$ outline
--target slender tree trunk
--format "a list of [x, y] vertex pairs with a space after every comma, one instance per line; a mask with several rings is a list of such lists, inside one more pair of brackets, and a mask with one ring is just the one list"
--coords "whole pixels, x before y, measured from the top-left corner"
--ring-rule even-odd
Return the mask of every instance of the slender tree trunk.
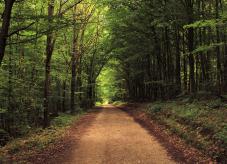
[[78, 32], [76, 28], [76, 17], [75, 19], [76, 15], [75, 13], [76, 11], [76, 6], [73, 11], [73, 18], [74, 22], [73, 29], [73, 45], [72, 45], [73, 47], [71, 59], [71, 76], [72, 74], [71, 81], [71, 112], [72, 114], [75, 113], [75, 99], [76, 83], [76, 62], [77, 50], [77, 46]]
[[48, 18], [49, 28], [49, 32], [47, 35], [46, 52], [45, 70], [45, 74], [44, 99], [44, 105], [43, 103], [44, 111], [44, 116], [43, 127], [45, 128], [49, 126], [49, 105], [50, 87], [50, 80], [51, 64], [51, 60], [53, 52], [55, 40], [54, 37], [54, 35], [51, 29], [52, 20], [54, 15], [54, 6], [55, 0], [50, 0], [49, 4], [48, 5]]
[[189, 39], [188, 40], [189, 44], [188, 42], [189, 56], [189, 63], [190, 73], [189, 71], [190, 77], [190, 91], [191, 93], [195, 93], [196, 89], [195, 84], [195, 80], [194, 69], [195, 71], [194, 65], [195, 61], [194, 63], [194, 55], [192, 54], [193, 48], [193, 44], [194, 38], [193, 40], [194, 36], [193, 31], [194, 31], [191, 27], [188, 32], [189, 33], [188, 36]]
[[[205, 63], [206, 65], [206, 59], [204, 55], [205, 54], [201, 52], [199, 55], [200, 56], [201, 70], [202, 78], [201, 76], [202, 81], [206, 83], [207, 81], [206, 68]], [[202, 32], [200, 29], [199, 34], [200, 46], [202, 46], [203, 42], [202, 36]]]
[[183, 32], [183, 35], [182, 40], [183, 38], [182, 43], [182, 47], [184, 56], [183, 57], [183, 65], [184, 79], [183, 78], [184, 84], [184, 91], [187, 92], [188, 90], [188, 65], [187, 58], [185, 54], [186, 50], [185, 49], [185, 35]]
[[[223, 85], [223, 90], [226, 95], [227, 91], [227, 45], [225, 43], [224, 51], [224, 67], [223, 76], [223, 80], [224, 84]], [[227, 35], [225, 34], [224, 38], [224, 42], [226, 43], [227, 39]]]
[[81, 69], [82, 65], [81, 67], [82, 61], [82, 57], [80, 54], [80, 58], [78, 62], [79, 66], [78, 65], [78, 69], [77, 84], [77, 91], [80, 92], [78, 98], [81, 103], [82, 97], [82, 93], [81, 95], [82, 89], [82, 77], [81, 79], [82, 71], [82, 67]]
[[57, 100], [56, 106], [57, 105], [56, 107], [55, 116], [58, 116], [58, 112], [61, 111], [62, 111], [61, 96], [61, 87], [62, 89], [61, 85], [61, 81], [58, 79], [56, 79], [56, 83], [57, 89], [56, 87], [57, 93], [57, 97], [58, 95]]
[[[222, 94], [221, 93], [221, 84], [222, 82], [221, 78], [222, 74], [221, 62], [220, 49], [218, 45], [216, 49], [217, 66], [217, 81], [218, 95]], [[218, 25], [216, 28], [216, 37], [217, 37], [216, 39], [217, 43], [220, 43], [220, 33]], [[216, 19], [220, 18], [219, 17], [219, 0], [216, 0]]]
[[8, 70], [8, 98], [7, 96], [8, 100], [8, 108], [9, 114], [8, 118], [9, 117], [7, 122], [8, 132], [12, 134], [13, 136], [14, 131], [12, 131], [11, 127], [15, 126], [13, 125], [14, 123], [14, 116], [13, 118], [14, 113], [13, 106], [12, 101], [13, 103], [12, 97], [13, 97], [12, 93], [13, 89], [12, 84], [13, 84], [12, 79], [13, 73], [12, 58], [13, 53], [12, 51], [12, 47], [10, 47], [9, 55]]
[[5, 4], [2, 20], [2, 25], [0, 33], [0, 67], [2, 62], [2, 61], [4, 57], [6, 45], [7, 41], [8, 33], [10, 25], [11, 15], [12, 10], [15, 0], [5, 0]]
[[91, 107], [93, 106], [93, 100], [94, 102], [93, 97], [93, 83], [92, 78], [90, 75], [88, 78], [88, 85], [87, 83], [88, 87], [87, 95], [88, 93], [89, 105], [88, 103], [89, 107]]
[[63, 84], [63, 89], [62, 102], [62, 112], [66, 112], [65, 101], [66, 103], [66, 82], [64, 79]]
[[176, 33], [176, 66], [175, 75], [177, 90], [177, 94], [181, 92], [181, 67], [180, 52], [180, 35], [178, 27], [177, 26]]
[[[188, 43], [189, 59], [189, 69], [190, 69], [189, 73], [190, 89], [190, 93], [194, 93], [196, 92], [195, 75], [195, 62], [194, 55], [192, 53], [194, 49], [194, 30], [193, 28], [189, 28], [187, 31]], [[187, 5], [188, 22], [189, 24], [193, 23], [193, 3], [195, 2], [191, 1], [188, 1], [187, 3], [188, 7]]]
[[78, 62], [77, 66], [78, 70], [77, 83], [77, 91], [81, 93], [79, 94], [78, 98], [81, 103], [82, 97], [82, 93], [81, 95], [82, 89], [82, 76], [81, 78], [83, 68], [82, 67], [82, 62], [85, 49], [84, 48], [84, 38], [86, 27], [86, 26], [85, 24], [82, 28], [80, 38], [79, 50], [78, 55], [77, 62]]

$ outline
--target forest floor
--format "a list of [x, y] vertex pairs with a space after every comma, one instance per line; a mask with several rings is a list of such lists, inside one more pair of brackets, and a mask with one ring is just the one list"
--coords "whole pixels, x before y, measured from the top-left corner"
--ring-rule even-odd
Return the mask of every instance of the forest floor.
[[187, 163], [202, 162], [206, 163], [210, 162], [210, 159], [206, 157], [201, 153], [186, 144], [178, 138], [168, 134], [161, 127], [150, 120], [143, 119], [144, 113], [139, 113], [133, 108], [126, 106], [116, 107], [109, 105], [110, 106], [105, 106], [95, 112], [90, 112], [84, 116], [83, 116], [70, 128], [65, 136], [59, 142], [52, 144], [49, 148], [26, 159], [26, 163], [35, 163], [56, 164], [60, 163], [95, 164], [111, 164], [120, 163], [128, 164], [139, 163], [143, 164], [162, 163]]

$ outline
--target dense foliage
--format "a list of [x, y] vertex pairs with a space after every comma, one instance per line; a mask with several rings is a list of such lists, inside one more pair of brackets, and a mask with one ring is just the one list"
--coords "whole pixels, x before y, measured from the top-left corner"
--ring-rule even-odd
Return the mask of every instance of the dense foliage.
[[122, 100], [134, 100], [138, 101], [168, 99], [187, 94], [195, 97], [200, 94], [220, 97], [226, 100], [227, 84], [227, 46], [226, 42], [227, 36], [227, 0], [221, 0], [96, 0], [48, 0], [44, 1], [38, 0], [0, 0], [1, 23], [0, 34], [0, 138], [0, 144], [4, 145], [10, 138], [20, 136], [35, 128], [39, 127], [48, 128], [52, 119], [62, 113], [77, 113], [94, 105], [96, 101], [101, 102], [110, 102]]
[[6, 136], [15, 137], [25, 134], [33, 128], [42, 126], [45, 128], [49, 126], [51, 118], [58, 116], [58, 112], [65, 112], [78, 113], [82, 108], [86, 109], [91, 107], [95, 101], [95, 82], [102, 69], [109, 58], [111, 51], [109, 44], [109, 34], [104, 27], [106, 21], [105, 16], [106, 10], [104, 5], [95, 1], [87, 0], [51, 0], [47, 1], [33, 0], [20, 1], [10, 0], [0, 1], [0, 11], [2, 15], [0, 21], [2, 25], [0, 37], [1, 61], [0, 80], [0, 133], [1, 144], [5, 143]]
[[128, 99], [145, 100], [165, 99], [172, 98], [181, 93], [188, 93], [194, 95], [201, 91], [219, 96], [226, 94], [227, 70], [226, 22], [226, 12], [227, 2], [223, 0], [216, 0], [212, 1], [202, 0], [144, 0], [137, 1], [133, 0], [118, 0], [110, 3], [109, 19], [112, 19], [111, 24], [111, 34], [113, 38], [112, 43], [117, 49], [117, 54], [116, 58], [120, 61], [123, 72], [122, 76], [127, 80]]

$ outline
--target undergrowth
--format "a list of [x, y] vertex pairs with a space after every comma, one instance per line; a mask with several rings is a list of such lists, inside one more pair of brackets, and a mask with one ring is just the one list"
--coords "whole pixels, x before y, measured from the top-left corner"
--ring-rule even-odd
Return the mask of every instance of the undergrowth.
[[83, 113], [76, 115], [65, 114], [61, 114], [57, 117], [55, 118], [51, 121], [51, 125], [49, 128], [45, 129], [40, 129], [42, 128], [32, 130], [25, 136], [21, 138], [15, 139], [10, 142], [6, 145], [4, 147], [0, 148], [0, 163], [7, 163], [7, 161], [11, 158], [15, 158], [23, 156], [24, 157], [28, 157], [36, 152], [42, 151], [43, 150], [51, 144], [55, 142], [64, 136], [67, 128], [69, 128], [75, 120], [76, 121], [82, 114]]
[[178, 101], [158, 102], [153, 103], [148, 105], [146, 112], [150, 114], [153, 119], [155, 119], [166, 126], [171, 132], [176, 134], [186, 141], [189, 144], [199, 149], [211, 157], [215, 159], [219, 162], [227, 162], [227, 111], [226, 104], [222, 102], [218, 99], [210, 101], [200, 101], [188, 102], [185, 100]]

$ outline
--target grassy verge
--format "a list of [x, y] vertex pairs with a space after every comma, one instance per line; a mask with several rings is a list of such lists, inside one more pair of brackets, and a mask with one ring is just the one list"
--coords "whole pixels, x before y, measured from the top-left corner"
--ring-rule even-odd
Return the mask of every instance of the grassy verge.
[[6, 161], [10, 159], [10, 158], [14, 158], [21, 157], [21, 156], [28, 157], [33, 154], [35, 153], [43, 150], [51, 144], [57, 141], [62, 138], [65, 134], [66, 130], [72, 125], [72, 123], [79, 119], [82, 114], [74, 115], [64, 114], [60, 114], [59, 116], [52, 120], [51, 125], [49, 128], [45, 129], [37, 129], [33, 130], [25, 136], [22, 138], [15, 139], [10, 142], [5, 146], [1, 148], [0, 149], [0, 163], [7, 163]]
[[186, 141], [187, 143], [192, 145], [218, 161], [221, 162], [227, 162], [227, 126], [227, 110], [226, 105], [219, 100], [206, 101], [202, 101], [189, 103], [183, 100], [179, 101], [157, 102], [147, 105], [146, 111], [152, 118], [156, 120], [160, 123], [165, 125], [171, 132], [176, 134]]

